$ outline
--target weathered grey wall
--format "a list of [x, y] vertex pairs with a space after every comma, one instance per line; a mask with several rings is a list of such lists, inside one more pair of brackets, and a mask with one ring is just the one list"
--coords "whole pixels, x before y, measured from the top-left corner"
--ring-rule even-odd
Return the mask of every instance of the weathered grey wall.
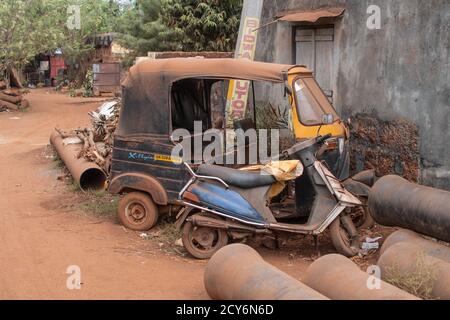
[[[304, 0], [270, 1], [266, 0], [263, 10], [263, 23], [273, 20], [277, 12], [296, 9], [314, 9], [325, 6], [344, 6], [346, 10], [344, 16], [335, 23], [335, 63], [337, 67], [335, 77], [336, 107], [344, 117], [361, 112], [371, 113], [375, 111], [380, 119], [385, 120], [404, 118], [417, 124], [419, 128], [419, 144], [421, 159], [421, 179], [424, 184], [450, 189], [450, 21], [450, 0], [356, 0], [340, 1]], [[292, 30], [290, 24], [279, 23], [265, 28], [260, 31], [256, 60], [286, 63], [292, 63]], [[381, 9], [381, 30], [369, 30], [366, 26], [368, 5], [377, 4]]]

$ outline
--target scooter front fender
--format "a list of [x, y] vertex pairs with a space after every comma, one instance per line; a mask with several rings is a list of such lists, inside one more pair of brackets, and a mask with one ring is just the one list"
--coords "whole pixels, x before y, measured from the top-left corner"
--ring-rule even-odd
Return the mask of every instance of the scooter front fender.
[[196, 212], [193, 207], [191, 207], [187, 206], [183, 208], [183, 211], [180, 211], [177, 216], [176, 219], [175, 226], [177, 231], [181, 230], [182, 227], [187, 218], [192, 214]]

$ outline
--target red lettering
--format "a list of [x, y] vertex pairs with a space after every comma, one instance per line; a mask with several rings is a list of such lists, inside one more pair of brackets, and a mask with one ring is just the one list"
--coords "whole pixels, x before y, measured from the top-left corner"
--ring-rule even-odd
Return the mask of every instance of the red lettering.
[[244, 35], [243, 40], [243, 42], [250, 43], [254, 43], [255, 41], [255, 36], [253, 35]]
[[249, 85], [249, 82], [247, 81], [236, 81], [236, 90], [247, 90]]
[[246, 26], [250, 28], [256, 28], [258, 25], [258, 20], [251, 19], [247, 19], [247, 21]]
[[237, 99], [242, 99], [243, 95], [245, 97], [247, 93], [247, 91], [236, 91]]
[[233, 110], [236, 111], [240, 109], [243, 109], [245, 106], [244, 101], [240, 100], [235, 100], [234, 102], [233, 100], [232, 107], [233, 105]]
[[243, 50], [250, 51], [252, 51], [254, 47], [254, 44], [243, 44]]
[[247, 52], [243, 52], [241, 56], [241, 58], [246, 58], [252, 60], [252, 58], [251, 53], [246, 51]]

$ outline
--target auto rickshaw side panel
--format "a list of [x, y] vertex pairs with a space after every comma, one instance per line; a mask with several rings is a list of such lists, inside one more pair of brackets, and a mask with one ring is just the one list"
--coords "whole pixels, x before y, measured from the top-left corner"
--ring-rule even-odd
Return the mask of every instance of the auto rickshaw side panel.
[[[173, 144], [167, 135], [147, 135], [138, 137], [125, 137], [115, 136], [112, 160], [110, 192], [115, 193], [121, 193], [128, 189], [133, 189], [133, 187], [128, 185], [124, 182], [119, 182], [114, 185], [111, 184], [117, 176], [134, 175], [134, 180], [138, 180], [136, 174], [153, 179], [162, 186], [167, 196], [168, 203], [173, 203], [178, 199], [178, 194], [189, 179], [189, 175], [182, 164], [181, 159], [171, 156]], [[150, 190], [141, 190], [147, 192], [151, 194]], [[143, 189], [141, 184], [140, 189], [137, 187], [138, 190]], [[132, 180], [128, 179], [128, 183]]]

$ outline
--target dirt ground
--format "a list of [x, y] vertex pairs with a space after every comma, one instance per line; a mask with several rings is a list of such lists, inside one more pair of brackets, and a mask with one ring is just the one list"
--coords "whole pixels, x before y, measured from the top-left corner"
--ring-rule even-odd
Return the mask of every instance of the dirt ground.
[[[206, 262], [193, 259], [183, 253], [183, 248], [173, 246], [160, 239], [158, 228], [143, 239], [141, 233], [128, 230], [119, 224], [114, 211], [100, 214], [84, 210], [82, 204], [89, 200], [62, 178], [63, 169], [55, 165], [48, 146], [49, 136], [54, 127], [69, 129], [88, 124], [87, 112], [96, 109], [101, 103], [101, 99], [87, 98], [74, 98], [43, 89], [35, 89], [27, 96], [32, 108], [26, 112], [0, 113], [0, 299], [208, 299], [203, 286], [203, 273]], [[294, 244], [286, 244], [279, 252], [256, 247], [266, 260], [299, 280], [303, 272], [312, 261], [311, 257], [314, 252], [310, 238]], [[71, 265], [78, 265], [81, 269], [81, 290], [70, 290], [66, 288], [67, 268]], [[322, 240], [321, 253], [332, 252], [332, 248], [325, 236]]]

